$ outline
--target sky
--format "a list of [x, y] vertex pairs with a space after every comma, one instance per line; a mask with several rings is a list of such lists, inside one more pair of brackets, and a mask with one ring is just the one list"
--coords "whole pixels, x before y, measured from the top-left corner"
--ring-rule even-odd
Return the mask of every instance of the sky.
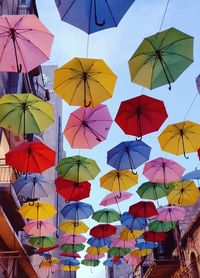
[[[89, 58], [99, 58], [103, 59], [115, 73], [118, 77], [117, 83], [114, 91], [113, 98], [105, 102], [108, 106], [114, 120], [121, 101], [141, 95], [142, 91], [142, 87], [131, 82], [129, 72], [128, 61], [143, 39], [158, 32], [166, 5], [167, 0], [136, 0], [122, 20], [117, 28], [109, 29], [90, 35], [89, 42]], [[196, 96], [197, 92], [195, 80], [200, 72], [200, 44], [199, 17], [200, 4], [199, 0], [170, 0], [162, 30], [174, 27], [194, 37], [194, 62], [172, 85], [172, 90], [168, 91], [168, 85], [152, 90], [144, 89], [143, 93], [153, 97], [164, 101], [168, 114], [168, 118], [162, 126], [159, 131], [143, 137], [143, 141], [152, 147], [150, 159], [161, 156], [173, 159], [186, 168], [186, 172], [193, 170], [199, 163], [196, 153], [190, 154], [188, 161], [182, 156], [177, 156], [170, 154], [166, 155], [160, 148], [157, 138], [163, 129], [169, 124], [179, 122], [185, 120], [191, 120], [195, 122], [200, 122], [200, 112], [199, 108], [200, 102], [200, 95]], [[87, 38], [87, 34], [73, 26], [61, 21], [57, 10], [53, 0], [44, 1], [37, 0], [37, 6], [40, 19], [55, 36], [50, 61], [46, 64], [54, 64], [61, 66], [70, 60], [75, 57], [86, 57]], [[136, 138], [125, 135], [114, 121], [107, 139], [92, 150], [80, 150], [81, 155], [95, 159], [102, 171], [92, 183], [91, 197], [83, 200], [93, 205], [94, 210], [101, 209], [98, 204], [105, 195], [110, 192], [100, 188], [99, 181], [100, 176], [113, 169], [106, 164], [107, 151], [122, 141], [131, 140]], [[131, 199], [121, 204], [122, 211], [128, 210], [128, 206], [140, 200], [136, 192], [139, 185], [147, 180], [142, 175], [143, 165], [137, 169], [139, 176], [139, 183], [129, 191], [134, 194]], [[83, 267], [77, 272], [77, 277], [83, 277], [104, 278], [104, 268], [101, 266], [94, 269], [92, 274], [90, 268]], [[78, 107], [70, 106], [63, 102], [63, 129], [67, 122], [70, 112], [74, 111]], [[67, 156], [76, 155], [80, 152], [71, 148], [67, 141], [64, 138], [64, 147]], [[91, 227], [99, 223], [90, 220], [86, 223]], [[166, 200], [162, 200], [163, 204], [166, 204]], [[192, 101], [193, 104], [189, 112]]]

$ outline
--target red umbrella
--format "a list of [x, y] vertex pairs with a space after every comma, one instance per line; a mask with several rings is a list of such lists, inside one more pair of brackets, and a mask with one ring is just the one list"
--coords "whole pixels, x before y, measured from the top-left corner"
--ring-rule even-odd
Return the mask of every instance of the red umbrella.
[[199, 159], [200, 161], [200, 147], [197, 151]]
[[147, 231], [143, 234], [145, 241], [152, 242], [157, 242], [164, 241], [166, 238], [167, 234], [163, 232], [155, 232], [151, 231]]
[[142, 95], [137, 97], [123, 101], [120, 106], [118, 112], [116, 116], [115, 121], [125, 133], [125, 134], [132, 135], [139, 137], [141, 137], [146, 134], [159, 130], [160, 126], [161, 126], [168, 116], [163, 101], [144, 95]]
[[135, 217], [142, 217], [146, 218], [151, 217], [157, 215], [158, 215], [158, 213], [155, 206], [153, 202], [147, 201], [141, 201], [137, 203], [130, 206], [129, 209], [129, 213], [133, 215]]
[[6, 161], [6, 165], [7, 164], [21, 172], [30, 173], [28, 172], [35, 173], [40, 173], [55, 165], [55, 162], [56, 152], [44, 144], [40, 142], [24, 142], [18, 146], [14, 149], [5, 154]]
[[55, 245], [50, 247], [44, 248], [39, 248], [35, 253], [35, 254], [39, 254], [53, 250], [58, 248], [59, 246], [60, 245]]
[[90, 230], [90, 235], [96, 238], [104, 238], [109, 237], [115, 234], [117, 229], [116, 227], [109, 224], [102, 224], [98, 225], [94, 227]]
[[59, 255], [61, 256], [75, 258], [81, 258], [81, 256], [77, 253], [64, 253], [64, 252]]
[[88, 182], [80, 182], [80, 183], [63, 179], [62, 177], [58, 177], [55, 181], [56, 189], [57, 193], [61, 195], [65, 200], [69, 202], [72, 201], [78, 201], [83, 199], [89, 197], [91, 188], [91, 184]]

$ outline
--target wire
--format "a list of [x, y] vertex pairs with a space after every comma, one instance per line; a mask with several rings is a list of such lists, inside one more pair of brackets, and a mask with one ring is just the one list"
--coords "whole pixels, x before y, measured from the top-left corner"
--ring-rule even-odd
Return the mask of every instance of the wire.
[[196, 99], [199, 94], [198, 91], [192, 101], [191, 105], [189, 107], [188, 112], [187, 110], [186, 114], [184, 118], [184, 122], [185, 121], [194, 103]]
[[163, 16], [159, 30], [159, 33], [161, 31], [165, 18], [169, 4], [169, 1], [171, 0], [167, 0], [166, 6], [164, 12]]

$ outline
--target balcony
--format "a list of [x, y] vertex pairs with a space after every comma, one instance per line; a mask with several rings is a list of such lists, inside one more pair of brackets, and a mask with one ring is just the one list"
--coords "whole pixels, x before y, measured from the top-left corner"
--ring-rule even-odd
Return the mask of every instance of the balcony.
[[176, 272], [175, 275], [176, 278], [199, 278], [198, 267], [199, 264], [200, 266], [200, 255], [196, 256], [198, 257], [195, 257], [192, 263], [183, 269]]

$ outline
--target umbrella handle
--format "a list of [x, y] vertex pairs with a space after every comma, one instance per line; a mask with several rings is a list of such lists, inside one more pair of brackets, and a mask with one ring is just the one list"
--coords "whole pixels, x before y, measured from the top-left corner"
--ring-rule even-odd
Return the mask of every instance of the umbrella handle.
[[105, 20], [104, 20], [101, 22], [98, 21], [97, 15], [97, 11], [96, 0], [94, 0], [95, 16], [95, 24], [98, 26], [104, 26], [105, 24]]
[[90, 103], [86, 104], [86, 100], [84, 98], [84, 107], [86, 108], [90, 106], [91, 105], [91, 101], [88, 102]]
[[17, 64], [17, 69], [18, 73], [21, 73], [22, 71], [22, 65], [21, 64]]
[[142, 140], [142, 136], [138, 137], [137, 136], [136, 141], [141, 141]]

